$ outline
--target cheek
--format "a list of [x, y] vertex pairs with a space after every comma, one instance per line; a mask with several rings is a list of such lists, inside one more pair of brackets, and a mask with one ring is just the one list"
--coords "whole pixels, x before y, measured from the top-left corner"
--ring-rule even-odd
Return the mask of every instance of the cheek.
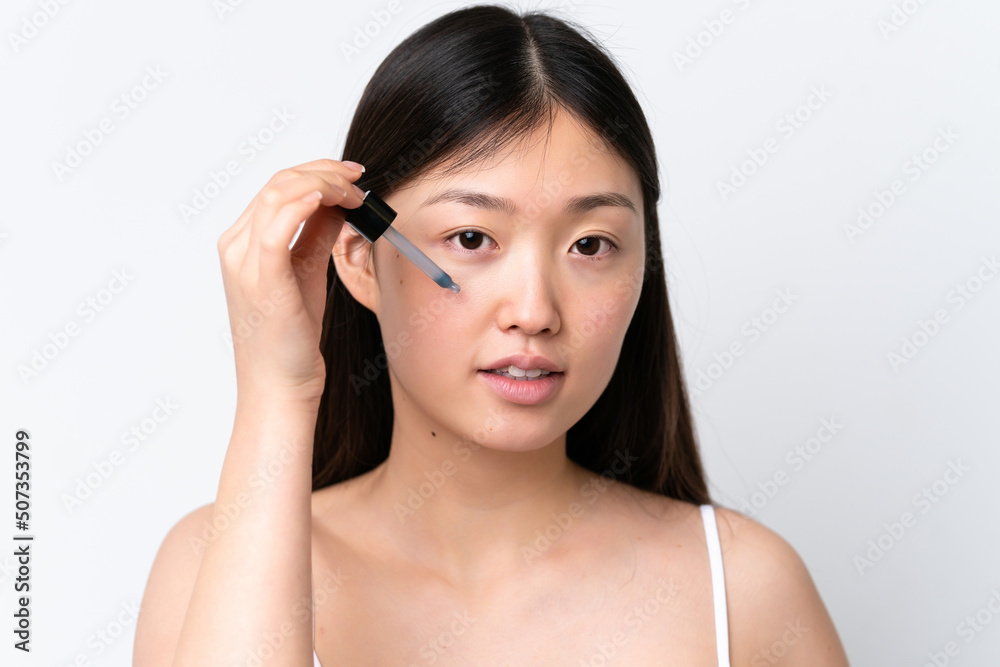
[[379, 321], [388, 358], [399, 374], [409, 376], [412, 371], [424, 377], [432, 377], [427, 369], [444, 369], [454, 362], [454, 350], [467, 349], [462, 342], [463, 309], [462, 304], [468, 299], [465, 291], [455, 294], [439, 286], [390, 245], [392, 252], [380, 256], [379, 272]]
[[623, 341], [634, 311], [634, 303], [624, 299], [611, 288], [594, 294], [582, 306], [578, 316], [574, 319], [576, 323], [570, 338], [571, 344], [578, 349], [576, 354], [587, 358], [583, 361], [591, 370], [609, 378], [616, 366]]

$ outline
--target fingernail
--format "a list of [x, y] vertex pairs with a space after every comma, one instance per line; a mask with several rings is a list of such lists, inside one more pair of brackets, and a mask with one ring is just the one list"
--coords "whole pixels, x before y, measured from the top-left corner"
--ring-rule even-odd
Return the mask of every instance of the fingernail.
[[363, 173], [365, 172], [365, 167], [359, 163], [352, 161], [346, 160], [341, 163]]

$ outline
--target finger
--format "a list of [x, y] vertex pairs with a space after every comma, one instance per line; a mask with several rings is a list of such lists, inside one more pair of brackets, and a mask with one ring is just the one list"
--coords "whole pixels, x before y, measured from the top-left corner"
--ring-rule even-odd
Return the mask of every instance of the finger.
[[[341, 163], [329, 160], [317, 160], [305, 165], [315, 165], [313, 169], [305, 169], [301, 166], [281, 170], [271, 177], [233, 226], [222, 235], [235, 237], [243, 231], [253, 217], [254, 211], [260, 209], [264, 199], [278, 193], [271, 203], [272, 212], [286, 201], [304, 196], [314, 188], [324, 192], [324, 204], [334, 205], [333, 195], [342, 191], [348, 193], [341, 205], [348, 208], [359, 206], [363, 197], [363, 191], [354, 189], [353, 182], [361, 175], [360, 171], [349, 169]], [[307, 184], [288, 185], [301, 182], [304, 177]], [[352, 192], [357, 195], [355, 203], [355, 197], [350, 196]], [[279, 193], [285, 193], [286, 197], [281, 197]], [[334, 186], [331, 190], [327, 184]]]
[[[297, 178], [275, 183], [268, 183], [256, 197], [257, 206], [244, 224], [241, 233], [246, 233], [249, 229], [249, 247], [252, 248], [260, 243], [260, 239], [277, 215], [280, 209], [291, 202], [297, 201], [314, 191], [319, 191], [322, 195], [321, 203], [326, 206], [338, 205], [345, 208], [355, 208], [361, 205], [364, 195], [340, 174], [310, 172], [298, 174]], [[286, 248], [291, 240], [289, 235]]]
[[[321, 192], [326, 191], [322, 200], [325, 205], [336, 205], [336, 200], [332, 195], [346, 190], [349, 196], [352, 191], [357, 195], [357, 202], [350, 196], [340, 200], [338, 204], [345, 208], [360, 206], [364, 193], [355, 190], [350, 186], [361, 175], [360, 171], [334, 160], [322, 159], [279, 171], [269, 180], [266, 186], [281, 190], [287, 186], [277, 187], [277, 184], [301, 179], [307, 175], [321, 179], [326, 183], [335, 184], [332, 192], [323, 183], [312, 181], [305, 187], [286, 190], [288, 197], [305, 196], [314, 184]], [[221, 234], [218, 242], [220, 246], [233, 246], [230, 252], [245, 256], [251, 244], [249, 230], [253, 227], [250, 223], [256, 216], [273, 217], [273, 206], [270, 212], [261, 213], [261, 198], [260, 193], [250, 203], [235, 223]]]
[[320, 159], [301, 164], [291, 168], [282, 170], [276, 173], [272, 178], [275, 182], [285, 181], [296, 173], [302, 173], [312, 171], [341, 175], [350, 182], [355, 182], [362, 176], [363, 172], [343, 162], [331, 159]]
[[320, 170], [334, 170], [342, 173], [349, 178], [352, 182], [358, 179], [362, 174], [362, 170], [352, 166], [359, 163], [348, 161], [341, 161], [329, 158], [324, 158], [297, 165], [296, 169], [309, 170], [317, 169]]
[[289, 203], [283, 207], [264, 232], [259, 243], [251, 244], [247, 259], [252, 263], [257, 265], [261, 281], [277, 285], [285, 285], [292, 277], [292, 261], [290, 247], [292, 238], [300, 223], [314, 214], [320, 207], [320, 199], [316, 190], [299, 199]]
[[[314, 261], [322, 261], [326, 258], [330, 257], [334, 246], [345, 222], [345, 211], [338, 207], [332, 207], [320, 206], [303, 224], [290, 252], [293, 261], [304, 261], [312, 257]], [[327, 266], [325, 260], [322, 265]]]

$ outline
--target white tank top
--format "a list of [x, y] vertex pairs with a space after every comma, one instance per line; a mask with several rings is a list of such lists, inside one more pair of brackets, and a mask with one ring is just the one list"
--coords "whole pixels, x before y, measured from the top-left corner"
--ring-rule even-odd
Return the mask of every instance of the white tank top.
[[[714, 508], [709, 504], [702, 504], [700, 508], [707, 542], [712, 583], [712, 591], [714, 607], [714, 622], [718, 662], [718, 667], [730, 667], [727, 608], [724, 583], [725, 583], [720, 541]], [[318, 657], [314, 649], [314, 667], [322, 667]], [[315, 619], [313, 615], [313, 644], [315, 641]]]

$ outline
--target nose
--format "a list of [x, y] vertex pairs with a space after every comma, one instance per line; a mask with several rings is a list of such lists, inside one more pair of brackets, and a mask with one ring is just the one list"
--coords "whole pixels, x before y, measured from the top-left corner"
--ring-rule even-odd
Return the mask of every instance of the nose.
[[519, 328], [524, 334], [535, 335], [541, 333], [556, 334], [560, 329], [557, 278], [552, 270], [542, 262], [536, 253], [524, 252], [517, 260], [508, 262], [500, 278], [503, 282], [499, 292], [499, 302], [497, 306], [497, 325], [503, 333]]

